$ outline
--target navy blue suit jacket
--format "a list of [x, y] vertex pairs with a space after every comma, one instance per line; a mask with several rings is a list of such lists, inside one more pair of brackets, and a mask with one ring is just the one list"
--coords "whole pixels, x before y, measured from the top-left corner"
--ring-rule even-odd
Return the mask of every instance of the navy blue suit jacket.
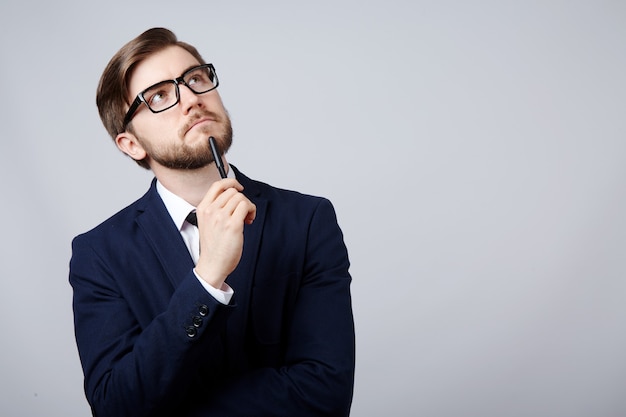
[[239, 264], [226, 281], [236, 293], [228, 306], [220, 304], [205, 291], [193, 273], [193, 260], [156, 190], [154, 181], [144, 196], [97, 227], [73, 240], [70, 267], [76, 338], [85, 377], [85, 392], [94, 414], [99, 417], [150, 416], [347, 416], [351, 405], [354, 371], [354, 330], [349, 286], [351, 281], [348, 256], [332, 205], [328, 200], [279, 189], [249, 179], [235, 169], [237, 178], [244, 187], [244, 194], [258, 207], [254, 224], [245, 226], [243, 255]]

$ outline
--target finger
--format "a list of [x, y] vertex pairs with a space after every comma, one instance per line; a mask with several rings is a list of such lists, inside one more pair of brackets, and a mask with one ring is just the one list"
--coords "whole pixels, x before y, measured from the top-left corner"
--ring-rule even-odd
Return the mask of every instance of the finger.
[[246, 224], [252, 224], [256, 216], [256, 207], [253, 203], [246, 199], [239, 202], [234, 211], [232, 217], [240, 219]]
[[[235, 193], [229, 196], [228, 200], [223, 207], [223, 209], [228, 215], [233, 216], [240, 204], [245, 204], [247, 207], [254, 206], [246, 196], [239, 192], [235, 192]], [[228, 191], [224, 193], [225, 195]]]
[[230, 188], [234, 188], [238, 190], [238, 191], [242, 191], [243, 187], [236, 179], [232, 178], [227, 178], [214, 182], [210, 188], [213, 188], [218, 190], [222, 190], [222, 191]]
[[238, 191], [243, 191], [243, 186], [235, 179], [228, 178], [218, 181], [214, 182], [209, 189], [207, 193], [203, 199], [203, 201], [212, 202], [225, 191], [231, 189]]
[[256, 206], [255, 206], [253, 211], [249, 211], [247, 216], [245, 220], [245, 223], [249, 225], [253, 223], [256, 217]]
[[[228, 188], [220, 193], [211, 204], [211, 207], [216, 208], [221, 208], [219, 209], [225, 208], [230, 204], [231, 200], [236, 199], [237, 202], [240, 197], [246, 197], [234, 188]], [[229, 211], [230, 214], [234, 210], [234, 206]]]

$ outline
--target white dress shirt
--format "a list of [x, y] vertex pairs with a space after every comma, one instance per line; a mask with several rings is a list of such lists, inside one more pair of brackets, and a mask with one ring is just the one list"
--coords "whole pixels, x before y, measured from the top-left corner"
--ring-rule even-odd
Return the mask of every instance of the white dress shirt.
[[[157, 180], [156, 188], [170, 215], [181, 235], [192, 257], [194, 264], [196, 264], [199, 258], [199, 232], [197, 227], [186, 221], [186, 216], [196, 208], [184, 200], [167, 189]], [[225, 283], [219, 289], [212, 286], [202, 279], [194, 268], [194, 273], [199, 281], [209, 294], [222, 304], [228, 304], [234, 293], [233, 289]], [[228, 173], [228, 178], [235, 178], [233, 170], [229, 168]]]

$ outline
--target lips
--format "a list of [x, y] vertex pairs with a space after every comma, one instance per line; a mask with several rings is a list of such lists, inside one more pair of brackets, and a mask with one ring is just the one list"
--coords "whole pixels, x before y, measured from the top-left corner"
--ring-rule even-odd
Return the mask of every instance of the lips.
[[203, 117], [191, 123], [184, 133], [186, 133], [195, 127], [205, 122], [208, 122], [215, 121], [215, 120], [208, 117]]
[[216, 113], [204, 109], [200, 111], [196, 111], [194, 114], [190, 114], [186, 124], [184, 124], [179, 131], [179, 134], [181, 138], [185, 136], [190, 130], [196, 127], [203, 128], [206, 122], [212, 122], [217, 124], [221, 124], [222, 118]]

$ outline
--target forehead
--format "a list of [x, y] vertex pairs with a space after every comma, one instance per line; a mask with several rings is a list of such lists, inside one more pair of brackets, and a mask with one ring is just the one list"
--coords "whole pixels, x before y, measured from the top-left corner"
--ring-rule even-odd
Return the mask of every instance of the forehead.
[[173, 79], [181, 76], [183, 72], [192, 67], [200, 64], [196, 58], [184, 49], [178, 46], [170, 46], [150, 56], [139, 63], [133, 71], [130, 79], [129, 88], [131, 95], [134, 96], [148, 87], [161, 81]]

